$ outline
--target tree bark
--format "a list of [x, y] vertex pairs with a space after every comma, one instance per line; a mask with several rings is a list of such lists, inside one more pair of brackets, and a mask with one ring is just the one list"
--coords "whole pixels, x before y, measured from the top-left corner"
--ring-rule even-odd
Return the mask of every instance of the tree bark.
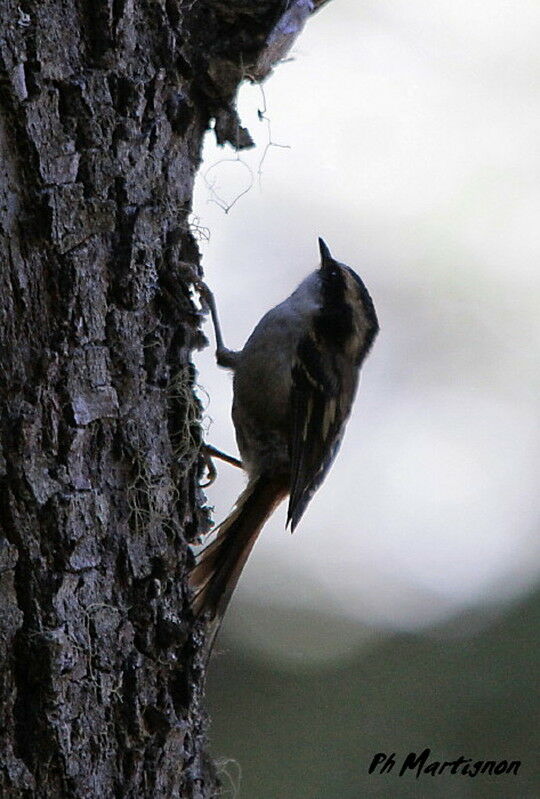
[[213, 118], [219, 141], [249, 147], [249, 134], [240, 127], [233, 104], [238, 85], [245, 77], [262, 80], [285, 51], [313, 8], [309, 0], [189, 0], [0, 0], [0, 445], [0, 796], [11, 797], [209, 797], [218, 795], [218, 779], [205, 751], [205, 716], [201, 701], [204, 672], [198, 636], [192, 632], [185, 581], [188, 544], [210, 527], [199, 482], [201, 473], [199, 407], [193, 392], [192, 350], [205, 344], [189, 291], [191, 270], [200, 268], [196, 232], [189, 220], [193, 186], [204, 134]]

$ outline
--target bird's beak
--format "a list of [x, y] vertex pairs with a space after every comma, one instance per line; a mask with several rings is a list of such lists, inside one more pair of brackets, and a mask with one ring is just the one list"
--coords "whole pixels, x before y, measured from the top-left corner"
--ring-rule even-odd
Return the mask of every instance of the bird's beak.
[[329, 266], [334, 260], [332, 256], [328, 247], [323, 239], [320, 238], [318, 239], [321, 258], [321, 263], [322, 267]]

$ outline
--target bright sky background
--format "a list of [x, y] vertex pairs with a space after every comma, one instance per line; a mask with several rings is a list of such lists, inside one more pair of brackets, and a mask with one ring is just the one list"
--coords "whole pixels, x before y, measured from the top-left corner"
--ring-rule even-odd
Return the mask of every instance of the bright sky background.
[[[206, 279], [215, 292], [227, 345], [239, 349], [263, 313], [288, 295], [317, 262], [317, 235], [323, 235], [335, 256], [358, 270], [374, 298], [382, 329], [364, 369], [356, 402], [339, 457], [292, 538], [284, 529], [284, 509], [267, 525], [248, 563], [230, 615], [242, 635], [242, 601], [288, 608], [308, 606], [358, 623], [358, 637], [366, 625], [393, 629], [423, 627], [465, 609], [509, 598], [536, 582], [540, 574], [539, 414], [540, 366], [540, 4], [535, 0], [438, 0], [335, 0], [309, 21], [292, 53], [294, 60], [279, 66], [263, 88], [273, 142], [288, 147], [267, 149], [260, 182], [257, 173], [268, 137], [267, 124], [256, 116], [264, 101], [259, 87], [244, 85], [239, 100], [240, 116], [260, 146], [240, 155], [217, 148], [208, 134], [194, 210], [212, 237], [202, 247]], [[208, 441], [236, 454], [230, 410], [231, 377], [215, 365], [213, 331], [207, 326], [212, 348], [195, 357], [200, 381], [210, 395]], [[244, 482], [240, 472], [219, 463], [219, 478], [208, 494], [218, 521], [227, 514]], [[250, 168], [255, 185], [226, 214], [215, 202], [202, 176], [227, 203], [250, 184]]]

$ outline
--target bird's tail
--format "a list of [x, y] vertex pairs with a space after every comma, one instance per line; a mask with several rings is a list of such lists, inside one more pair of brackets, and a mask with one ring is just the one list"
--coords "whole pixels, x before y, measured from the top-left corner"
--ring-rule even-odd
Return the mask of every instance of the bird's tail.
[[283, 478], [262, 475], [249, 483], [239, 498], [232, 512], [218, 527], [215, 539], [200, 552], [189, 578], [189, 585], [193, 592], [192, 611], [196, 617], [205, 617], [211, 625], [209, 649], [218, 630], [221, 621], [244, 566], [262, 527], [277, 505], [284, 499], [288, 492], [288, 487]]

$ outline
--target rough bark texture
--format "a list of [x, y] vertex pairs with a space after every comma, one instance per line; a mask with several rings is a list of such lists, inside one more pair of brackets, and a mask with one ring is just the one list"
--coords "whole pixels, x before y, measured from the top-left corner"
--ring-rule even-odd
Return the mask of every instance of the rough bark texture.
[[[191, 631], [184, 581], [188, 543], [208, 529], [208, 520], [198, 482], [200, 432], [189, 353], [203, 342], [189, 292], [189, 264], [198, 266], [198, 250], [188, 217], [203, 135], [213, 117], [221, 141], [250, 144], [238, 127], [232, 99], [246, 74], [261, 79], [284, 50], [282, 37], [296, 34], [275, 29], [288, 5], [280, 0], [190, 0], [0, 0], [0, 395], [2, 406], [0, 465], [0, 796], [5, 797], [206, 797], [218, 795], [217, 779], [204, 753], [203, 666], [197, 661], [198, 641]], [[306, 2], [295, 2], [299, 14], [305, 13]]]

